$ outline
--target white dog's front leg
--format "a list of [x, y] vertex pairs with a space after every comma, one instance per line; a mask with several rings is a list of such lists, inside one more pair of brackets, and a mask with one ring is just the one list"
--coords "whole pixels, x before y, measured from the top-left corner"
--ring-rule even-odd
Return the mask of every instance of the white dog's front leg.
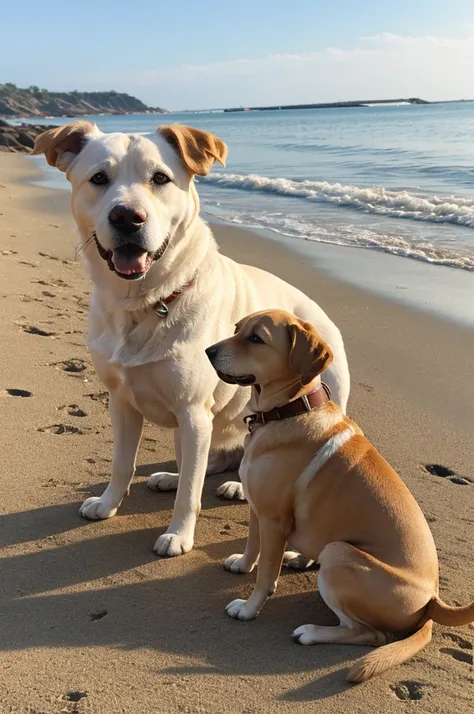
[[178, 488], [174, 508], [173, 518], [166, 532], [157, 539], [153, 550], [159, 555], [164, 556], [176, 556], [188, 552], [193, 548], [195, 524], [201, 505], [201, 498], [212, 434], [212, 418], [211, 413], [201, 407], [190, 409], [178, 418], [181, 449], [181, 465]]
[[93, 520], [106, 519], [114, 516], [124, 497], [128, 492], [130, 483], [134, 476], [136, 464], [136, 458], [143, 428], [143, 417], [141, 413], [134, 409], [128, 401], [122, 398], [119, 390], [109, 393], [109, 409], [113, 430], [114, 444], [111, 480], [101, 497], [90, 497], [81, 506], [79, 512], [82, 517]]

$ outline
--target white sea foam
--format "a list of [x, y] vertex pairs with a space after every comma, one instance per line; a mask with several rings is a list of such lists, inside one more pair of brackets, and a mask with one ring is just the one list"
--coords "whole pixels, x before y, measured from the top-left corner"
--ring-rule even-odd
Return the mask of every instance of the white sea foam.
[[304, 216], [287, 213], [258, 211], [239, 214], [223, 210], [219, 207], [206, 205], [206, 211], [225, 221], [249, 228], [271, 231], [290, 238], [349, 247], [366, 248], [433, 264], [474, 271], [474, 255], [470, 250], [462, 251], [461, 246], [452, 246], [436, 244], [416, 237], [396, 235], [386, 232], [364, 228], [360, 225], [346, 225], [330, 226], [318, 223]]
[[302, 198], [316, 202], [356, 209], [367, 213], [439, 224], [450, 224], [474, 228], [474, 198], [455, 196], [441, 196], [405, 191], [399, 191], [388, 189], [382, 186], [364, 187], [345, 185], [339, 183], [333, 184], [323, 181], [299, 181], [283, 178], [272, 178], [256, 175], [244, 175], [225, 173], [213, 173], [204, 179], [199, 179], [223, 188], [227, 188], [278, 194], [283, 196]]

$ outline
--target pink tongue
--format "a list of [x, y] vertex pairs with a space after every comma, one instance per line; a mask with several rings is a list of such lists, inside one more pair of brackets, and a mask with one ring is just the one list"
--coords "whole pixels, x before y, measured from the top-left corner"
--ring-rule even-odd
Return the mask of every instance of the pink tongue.
[[118, 272], [127, 275], [146, 272], [149, 262], [149, 255], [145, 250], [143, 253], [132, 255], [128, 255], [116, 250], [113, 253], [113, 260], [115, 268]]

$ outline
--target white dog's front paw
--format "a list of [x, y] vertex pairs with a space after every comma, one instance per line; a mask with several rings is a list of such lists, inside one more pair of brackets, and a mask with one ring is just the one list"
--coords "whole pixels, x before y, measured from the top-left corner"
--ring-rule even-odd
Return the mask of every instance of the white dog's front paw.
[[107, 519], [112, 517], [116, 514], [118, 506], [113, 508], [103, 497], [90, 497], [82, 504], [79, 510], [79, 514], [85, 519], [94, 520]]
[[181, 555], [190, 551], [193, 546], [193, 538], [188, 536], [171, 533], [164, 533], [156, 541], [153, 549], [156, 554], [161, 556], [174, 557]]
[[147, 481], [148, 488], [155, 491], [161, 491], [176, 490], [178, 487], [179, 477], [179, 473], [161, 472], [157, 472], [152, 474], [151, 474]]
[[232, 554], [224, 563], [224, 568], [229, 571], [233, 573], [250, 573], [253, 569], [255, 567], [255, 563], [249, 563], [246, 558], [244, 554]]
[[316, 644], [319, 640], [317, 634], [321, 628], [315, 625], [308, 624], [301, 626], [294, 630], [291, 636], [294, 641], [298, 644], [307, 646]]
[[242, 621], [249, 621], [255, 619], [258, 613], [253, 610], [249, 609], [247, 600], [239, 599], [235, 599], [229, 603], [226, 607], [226, 612], [229, 616], [234, 619], [238, 619]]
[[283, 559], [283, 565], [289, 568], [300, 570], [304, 570], [310, 567], [314, 562], [314, 561], [307, 557], [302, 555], [295, 551], [285, 551]]
[[217, 495], [227, 500], [235, 500], [244, 501], [246, 500], [241, 482], [231, 481], [227, 481], [220, 486], [217, 490]]

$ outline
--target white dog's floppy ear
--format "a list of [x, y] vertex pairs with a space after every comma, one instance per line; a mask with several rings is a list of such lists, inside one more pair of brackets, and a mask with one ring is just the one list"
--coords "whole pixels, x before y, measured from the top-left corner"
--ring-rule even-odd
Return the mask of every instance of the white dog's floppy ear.
[[85, 144], [87, 135], [97, 131], [96, 125], [84, 120], [81, 120], [67, 125], [53, 128], [46, 131], [36, 137], [35, 144], [32, 154], [39, 154], [44, 153], [48, 164], [56, 167], [62, 171], [66, 171], [74, 156], [78, 154]]
[[333, 354], [330, 348], [324, 340], [318, 334], [311, 323], [299, 321], [289, 325], [288, 328], [290, 339], [290, 347], [289, 360], [290, 366], [301, 378], [301, 382], [303, 386], [309, 384], [316, 376], [320, 374], [329, 366], [333, 359]]
[[217, 160], [224, 168], [228, 150], [226, 144], [213, 134], [197, 129], [183, 125], [178, 124], [174, 124], [169, 126], [160, 126], [157, 130], [167, 141], [177, 149], [183, 161], [189, 170], [194, 174], [203, 176], [208, 174], [213, 165]]

